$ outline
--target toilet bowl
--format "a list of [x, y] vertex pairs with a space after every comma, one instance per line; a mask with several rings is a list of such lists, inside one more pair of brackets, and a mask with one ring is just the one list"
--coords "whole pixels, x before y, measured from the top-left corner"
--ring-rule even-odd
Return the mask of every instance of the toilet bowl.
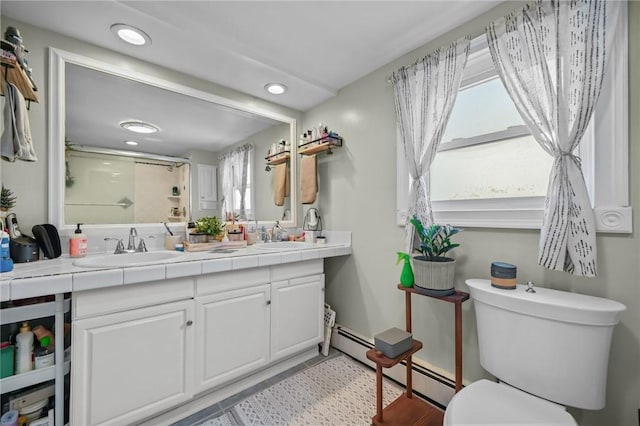
[[447, 407], [444, 418], [444, 426], [463, 425], [535, 425], [576, 426], [577, 422], [562, 406], [526, 393], [503, 383], [498, 383], [483, 379], [469, 385], [456, 394]]
[[613, 329], [626, 307], [621, 303], [607, 299], [538, 287], [533, 290], [519, 284], [513, 291], [492, 287], [489, 280], [471, 279], [467, 281], [475, 311], [478, 336], [478, 346], [481, 366], [499, 380], [499, 383], [483, 379], [469, 385], [455, 395], [447, 407], [444, 418], [444, 425], [578, 425], [566, 410], [565, 406], [595, 410], [604, 408], [608, 360]]

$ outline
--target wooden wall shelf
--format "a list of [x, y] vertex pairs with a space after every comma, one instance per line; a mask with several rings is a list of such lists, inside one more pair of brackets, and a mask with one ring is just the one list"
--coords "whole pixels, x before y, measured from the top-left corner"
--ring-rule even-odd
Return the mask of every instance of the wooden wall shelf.
[[286, 162], [289, 161], [290, 157], [290, 153], [289, 151], [285, 151], [283, 152], [282, 152], [265, 157], [267, 164], [271, 166], [281, 164]]
[[5, 85], [5, 81], [7, 81], [14, 84], [22, 94], [25, 99], [32, 102], [38, 103], [39, 99], [35, 92], [36, 89], [32, 86], [30, 81], [23, 69], [14, 60], [0, 56], [0, 73], [1, 77], [0, 92], [4, 96]]
[[[410, 350], [394, 358], [388, 358], [375, 349], [370, 349], [366, 354], [367, 358], [376, 364], [376, 414], [372, 419], [373, 425], [442, 425], [444, 413], [433, 406], [418, 398], [413, 398], [412, 379], [412, 355], [422, 348], [422, 343], [414, 339]], [[462, 327], [461, 304], [470, 298], [467, 292], [456, 291], [453, 295], [441, 297], [430, 296], [422, 293], [414, 288], [406, 288], [399, 284], [397, 288], [405, 292], [406, 331], [410, 333], [412, 328], [411, 319], [411, 294], [417, 294], [455, 304], [455, 360], [456, 364], [455, 381], [455, 391], [458, 392], [462, 387]], [[391, 367], [402, 361], [406, 361], [406, 392], [383, 409], [382, 404], [382, 369]]]
[[339, 147], [343, 146], [343, 140], [341, 137], [331, 136], [327, 136], [322, 138], [318, 139], [302, 144], [298, 146], [298, 153], [301, 155], [311, 155], [323, 152], [332, 153], [332, 148]]

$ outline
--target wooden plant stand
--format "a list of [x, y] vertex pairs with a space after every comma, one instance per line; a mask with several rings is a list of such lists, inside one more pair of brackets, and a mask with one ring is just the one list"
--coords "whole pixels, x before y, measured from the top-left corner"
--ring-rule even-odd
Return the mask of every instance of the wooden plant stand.
[[[412, 355], [421, 349], [424, 345], [420, 341], [413, 339], [412, 348], [408, 351], [394, 358], [388, 358], [375, 349], [370, 349], [366, 354], [367, 358], [376, 364], [376, 414], [372, 419], [373, 425], [442, 425], [444, 413], [438, 409], [418, 398], [413, 398], [412, 379]], [[398, 285], [398, 289], [405, 291], [406, 332], [411, 332], [411, 297], [412, 293], [453, 303], [455, 307], [455, 393], [462, 389], [462, 313], [461, 306], [463, 302], [469, 299], [469, 293], [458, 291], [451, 296], [437, 297], [425, 295], [412, 288], [408, 288]], [[382, 369], [394, 366], [402, 361], [406, 361], [406, 392], [383, 409], [382, 404]]]

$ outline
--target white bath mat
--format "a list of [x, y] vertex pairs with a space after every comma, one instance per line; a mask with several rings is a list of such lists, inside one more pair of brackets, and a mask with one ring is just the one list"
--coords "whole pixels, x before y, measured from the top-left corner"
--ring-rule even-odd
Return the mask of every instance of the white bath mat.
[[[339, 356], [327, 360], [294, 375], [246, 399], [233, 407], [234, 417], [247, 426], [272, 425], [370, 425], [372, 417], [375, 413], [376, 387], [375, 372], [345, 356]], [[386, 379], [383, 388], [383, 405], [385, 406], [401, 395], [402, 389]]]

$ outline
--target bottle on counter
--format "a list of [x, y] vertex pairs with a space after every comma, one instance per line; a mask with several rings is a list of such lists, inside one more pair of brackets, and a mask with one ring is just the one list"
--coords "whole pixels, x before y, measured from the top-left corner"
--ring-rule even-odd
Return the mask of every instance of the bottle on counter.
[[16, 366], [15, 370], [16, 374], [19, 374], [30, 371], [33, 369], [32, 361], [34, 337], [28, 322], [25, 321], [20, 328], [20, 332], [16, 335]]
[[2, 228], [1, 232], [0, 243], [0, 272], [8, 272], [13, 270], [13, 262], [10, 256], [10, 237], [8, 231]]
[[44, 335], [40, 341], [40, 345], [34, 352], [35, 365], [35, 369], [43, 368], [48, 367], [54, 365], [55, 361], [54, 356], [54, 347], [51, 343], [51, 339], [48, 335]]
[[77, 228], [74, 233], [70, 238], [69, 243], [69, 253], [70, 257], [84, 257], [87, 253], [88, 243], [86, 234], [83, 233], [80, 227], [82, 224], [78, 222]]

